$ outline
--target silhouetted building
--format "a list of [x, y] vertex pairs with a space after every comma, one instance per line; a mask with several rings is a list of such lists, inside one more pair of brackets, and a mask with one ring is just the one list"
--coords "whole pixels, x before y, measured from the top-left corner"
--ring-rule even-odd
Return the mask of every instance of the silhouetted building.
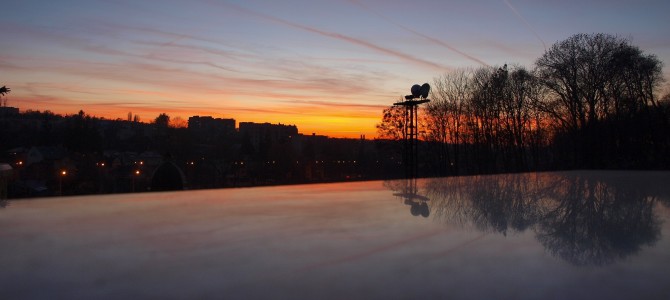
[[275, 142], [290, 139], [298, 135], [298, 128], [294, 125], [275, 124], [267, 123], [241, 122], [239, 124], [239, 132], [241, 136], [248, 137], [253, 146], [256, 147], [262, 142], [272, 143]]
[[4, 117], [15, 116], [19, 115], [19, 109], [14, 107], [12, 107], [0, 106], [0, 117]]
[[214, 118], [210, 116], [191, 116], [188, 121], [188, 129], [194, 132], [201, 133], [215, 134], [220, 133], [229, 134], [234, 132], [235, 130], [236, 123], [235, 119]]
[[26, 165], [30, 165], [36, 163], [40, 163], [46, 161], [50, 162], [57, 161], [64, 159], [67, 155], [67, 149], [61, 146], [42, 146], [38, 147], [31, 147], [28, 151], [26, 155], [25, 162]]

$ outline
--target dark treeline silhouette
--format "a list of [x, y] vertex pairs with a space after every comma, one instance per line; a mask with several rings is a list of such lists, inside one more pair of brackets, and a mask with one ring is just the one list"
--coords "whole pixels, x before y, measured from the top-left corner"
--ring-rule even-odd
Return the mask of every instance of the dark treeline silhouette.
[[[653, 55], [645, 54], [627, 40], [607, 34], [577, 34], [554, 45], [537, 60], [532, 70], [516, 65], [455, 70], [434, 80], [430, 101], [422, 112], [422, 159], [420, 168], [425, 176], [435, 176], [584, 168], [611, 169], [670, 169], [670, 95], [658, 96], [662, 82], [662, 63]], [[403, 121], [401, 108], [391, 107], [384, 111], [382, 121], [377, 127], [380, 136], [392, 140], [401, 139]]]
[[238, 130], [233, 119], [217, 119], [210, 117], [192, 117], [187, 127], [185, 122], [177, 123], [166, 114], [160, 114], [150, 123], [142, 123], [131, 112], [126, 120], [110, 120], [93, 117], [82, 111], [76, 114], [63, 116], [47, 111], [29, 111], [20, 112], [16, 109], [0, 116], [0, 162], [13, 167], [13, 175], [7, 181], [9, 198], [33, 197], [40, 196], [175, 190], [304, 183], [399, 178], [403, 175], [399, 157], [395, 157], [395, 149], [384, 140], [330, 138], [325, 136], [299, 134], [296, 126], [277, 124], [241, 122]]
[[[635, 254], [644, 246], [653, 246], [661, 234], [661, 222], [653, 210], [656, 205], [668, 205], [670, 190], [667, 185], [658, 184], [670, 180], [666, 173], [648, 171], [635, 173], [621, 172], [573, 171], [572, 172], [532, 173], [497, 175], [485, 175], [422, 179], [411, 197], [425, 199], [431, 212], [424, 212], [441, 222], [464, 227], [474, 227], [481, 231], [506, 235], [531, 231], [537, 239], [552, 255], [576, 265], [603, 265], [612, 263]], [[404, 180], [386, 182], [387, 187], [400, 192], [393, 195], [404, 197]]]

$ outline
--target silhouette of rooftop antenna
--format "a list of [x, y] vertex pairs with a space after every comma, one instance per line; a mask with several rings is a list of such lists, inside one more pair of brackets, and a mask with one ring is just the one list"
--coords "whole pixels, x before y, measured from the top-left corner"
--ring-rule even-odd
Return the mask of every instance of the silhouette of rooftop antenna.
[[418, 156], [418, 105], [429, 102], [431, 101], [427, 98], [430, 92], [430, 86], [427, 82], [422, 85], [415, 84], [411, 88], [411, 95], [405, 96], [405, 101], [398, 102], [394, 103], [394, 106], [402, 106], [405, 108], [403, 129], [403, 162], [405, 169], [405, 177], [409, 179], [416, 178], [417, 174]]

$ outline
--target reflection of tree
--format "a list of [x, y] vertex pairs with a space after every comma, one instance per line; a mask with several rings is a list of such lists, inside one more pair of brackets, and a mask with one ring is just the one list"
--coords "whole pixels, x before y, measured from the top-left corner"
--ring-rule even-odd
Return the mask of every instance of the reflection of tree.
[[473, 223], [479, 230], [498, 232], [506, 235], [509, 229], [520, 232], [524, 231], [534, 225], [544, 213], [544, 206], [539, 205], [544, 191], [532, 179], [538, 175], [499, 175], [495, 176], [460, 177], [436, 179], [429, 180], [426, 185], [427, 194], [434, 199], [434, 211], [438, 217], [448, 221], [462, 224]]
[[489, 176], [481, 178], [481, 182], [476, 185], [471, 185], [470, 196], [472, 200], [474, 222], [481, 227], [488, 228], [506, 235], [508, 229], [515, 231], [522, 232], [537, 222], [542, 214], [542, 207], [538, 205], [538, 199], [535, 191], [529, 190], [527, 178], [507, 175], [509, 176]]
[[667, 197], [662, 197], [657, 200], [662, 203], [667, 207], [670, 208], [670, 197], [666, 196]]
[[537, 238], [552, 254], [577, 265], [601, 265], [608, 264], [636, 253], [645, 245], [653, 245], [660, 235], [660, 224], [653, 214], [653, 200], [640, 190], [626, 189], [624, 185], [614, 185], [592, 177], [577, 177], [563, 178], [561, 187], [554, 192], [558, 204], [543, 219], [539, 227]]
[[441, 178], [425, 180], [425, 194], [432, 199], [431, 208], [435, 217], [441, 220], [462, 225], [472, 224], [480, 230], [496, 232], [506, 235], [508, 231], [521, 232], [530, 229], [536, 233], [537, 238], [548, 251], [558, 257], [576, 265], [602, 265], [611, 263], [637, 253], [641, 247], [654, 244], [660, 236], [660, 225], [653, 213], [653, 207], [659, 198], [663, 199], [667, 193], [645, 188], [666, 178], [650, 178], [646, 175], [635, 180], [627, 176], [598, 177], [596, 172], [578, 176], [573, 173], [558, 174], [538, 173], [531, 174]]

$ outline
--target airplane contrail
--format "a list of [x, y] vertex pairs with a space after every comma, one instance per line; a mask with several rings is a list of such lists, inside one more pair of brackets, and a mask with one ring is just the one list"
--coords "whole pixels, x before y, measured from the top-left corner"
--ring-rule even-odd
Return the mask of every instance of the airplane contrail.
[[374, 14], [388, 22], [407, 31], [424, 38], [434, 43], [444, 47], [465, 57], [470, 60], [480, 64], [484, 66], [490, 66], [489, 64], [477, 58], [458, 49], [443, 41], [429, 36], [414, 30], [401, 24], [386, 16], [381, 14], [360, 2], [356, 0], [348, 0], [351, 2]]
[[218, 3], [246, 14], [269, 20], [280, 24], [310, 32], [320, 35], [344, 41], [361, 46], [405, 60], [414, 63], [428, 67], [442, 70], [451, 68], [433, 62], [418, 58], [402, 52], [380, 46], [364, 40], [345, 35], [338, 33], [326, 31], [300, 24], [291, 22], [280, 18], [253, 11], [230, 3]]
[[535, 36], [542, 44], [546, 52], [547, 48], [547, 47], [545, 42], [534, 29], [530, 24], [516, 9], [508, 0], [503, 0], [503, 1], [514, 13], [525, 25]]

